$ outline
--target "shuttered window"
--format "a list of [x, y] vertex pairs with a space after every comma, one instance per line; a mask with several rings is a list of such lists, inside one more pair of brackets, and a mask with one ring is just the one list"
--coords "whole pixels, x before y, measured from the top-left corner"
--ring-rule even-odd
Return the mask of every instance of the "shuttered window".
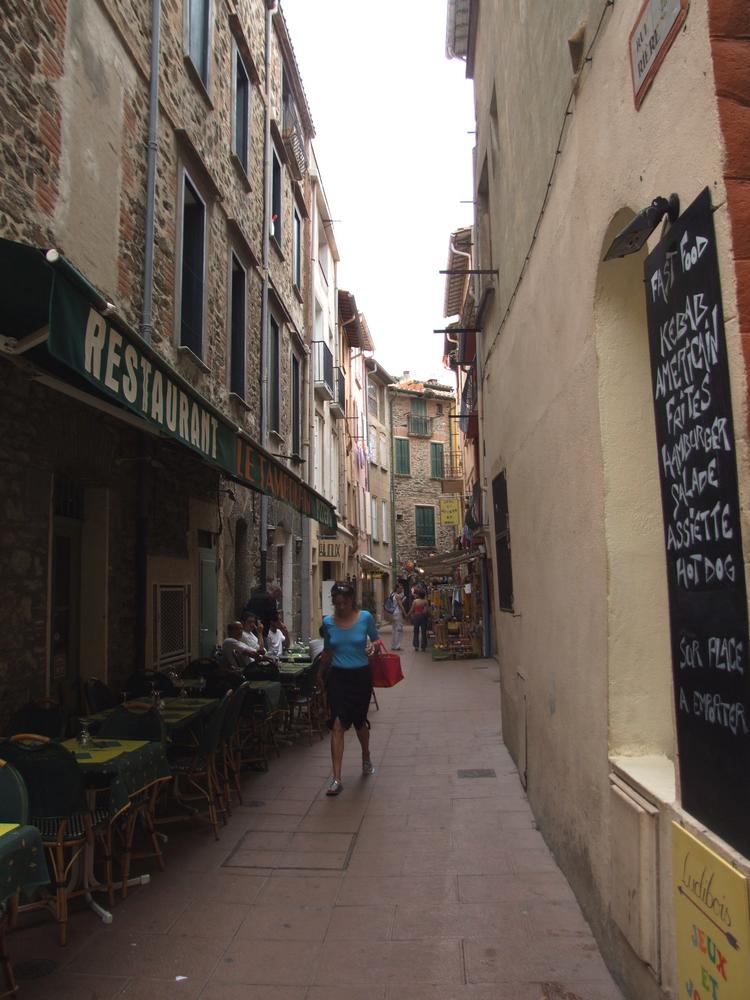
[[417, 547], [424, 547], [435, 548], [435, 511], [433, 507], [419, 506], [415, 506], [416, 543]]
[[398, 475], [410, 475], [410, 443], [408, 438], [395, 438], [395, 473]]
[[430, 442], [430, 471], [431, 478], [440, 479], [444, 478], [444, 444], [437, 442]]
[[507, 491], [507, 473], [503, 471], [493, 479], [492, 487], [494, 514], [495, 542], [496, 550], [496, 570], [498, 579], [499, 599], [500, 610], [513, 612], [513, 590]]

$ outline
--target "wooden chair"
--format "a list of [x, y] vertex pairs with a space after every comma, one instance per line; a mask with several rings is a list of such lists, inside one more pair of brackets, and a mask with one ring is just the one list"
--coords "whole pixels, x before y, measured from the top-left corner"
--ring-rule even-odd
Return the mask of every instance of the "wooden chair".
[[[40, 900], [19, 906], [21, 912], [44, 907], [52, 912], [58, 924], [60, 946], [67, 944], [68, 899], [87, 891], [82, 887], [70, 892], [69, 884], [77, 862], [81, 859], [87, 844], [92, 845], [94, 836], [106, 839], [110, 816], [107, 810], [91, 811], [87, 805], [83, 774], [69, 750], [41, 734], [19, 733], [0, 744], [0, 756], [10, 762], [20, 772], [28, 792], [30, 822], [40, 830], [52, 876], [51, 891]], [[111, 851], [105, 853], [107, 859], [107, 884], [109, 896], [113, 898]]]

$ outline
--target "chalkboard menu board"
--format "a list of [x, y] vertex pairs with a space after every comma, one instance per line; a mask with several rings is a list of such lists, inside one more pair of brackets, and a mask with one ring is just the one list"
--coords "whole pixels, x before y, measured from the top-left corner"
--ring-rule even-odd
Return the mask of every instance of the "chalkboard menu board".
[[667, 562], [676, 720], [682, 807], [746, 855], [750, 855], [750, 692], [748, 682], [748, 617], [740, 522], [734, 433], [721, 293], [710, 193], [707, 187], [682, 215], [644, 263], [653, 394]]

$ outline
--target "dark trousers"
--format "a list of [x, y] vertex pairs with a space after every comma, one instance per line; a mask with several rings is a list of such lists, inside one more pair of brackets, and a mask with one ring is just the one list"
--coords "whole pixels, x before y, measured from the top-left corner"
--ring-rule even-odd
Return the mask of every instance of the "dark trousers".
[[425, 651], [427, 644], [427, 624], [428, 622], [427, 615], [416, 615], [412, 617], [413, 629], [413, 646], [415, 650], [420, 648]]

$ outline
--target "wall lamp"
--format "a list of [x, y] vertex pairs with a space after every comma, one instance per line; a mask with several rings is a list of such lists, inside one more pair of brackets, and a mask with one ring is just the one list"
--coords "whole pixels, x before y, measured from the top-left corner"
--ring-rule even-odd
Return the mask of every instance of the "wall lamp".
[[678, 195], [673, 193], [668, 199], [660, 196], [654, 199], [650, 205], [637, 214], [633, 220], [616, 236], [604, 257], [604, 261], [623, 257], [638, 252], [666, 215], [671, 223], [675, 222], [679, 216], [680, 204]]

